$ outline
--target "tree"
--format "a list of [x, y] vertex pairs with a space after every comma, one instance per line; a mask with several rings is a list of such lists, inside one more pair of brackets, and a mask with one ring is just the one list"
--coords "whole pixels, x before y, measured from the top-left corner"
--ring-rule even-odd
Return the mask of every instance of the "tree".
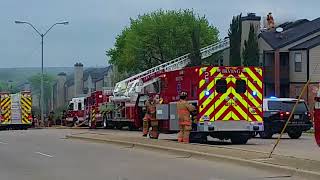
[[251, 24], [250, 27], [248, 38], [248, 40], [244, 42], [244, 48], [242, 53], [243, 61], [243, 65], [246, 66], [258, 66], [259, 64], [259, 51], [257, 35], [253, 24]]
[[0, 81], [0, 93], [2, 91], [6, 91], [8, 89], [6, 84], [4, 82]]
[[[55, 80], [53, 76], [48, 74], [44, 74], [44, 90], [43, 94], [45, 107], [48, 108], [48, 106], [50, 102], [51, 98], [51, 94], [54, 81]], [[31, 85], [32, 89], [32, 93], [40, 96], [41, 82], [41, 74], [39, 73], [35, 75], [34, 75], [29, 78], [29, 81]]]
[[242, 32], [241, 17], [242, 16], [241, 14], [237, 16], [233, 16], [233, 18], [229, 29], [228, 34], [230, 41], [230, 66], [240, 66], [241, 64], [241, 30]]
[[15, 82], [11, 80], [10, 80], [6, 82], [0, 81], [0, 92], [6, 92], [13, 93], [13, 94], [18, 92], [20, 91], [18, 87], [17, 86], [16, 82]]
[[191, 58], [190, 56], [191, 61], [190, 66], [198, 66], [202, 64], [201, 59], [201, 55], [200, 51], [201, 47], [200, 40], [200, 25], [198, 24], [196, 24], [193, 30], [191, 40], [192, 38], [192, 47]]
[[142, 15], [139, 15], [137, 19], [130, 19], [130, 26], [123, 29], [120, 35], [117, 36], [114, 48], [109, 49], [106, 54], [110, 57], [109, 63], [117, 66], [120, 73], [127, 71], [128, 75], [142, 71], [168, 61], [192, 51], [194, 56], [198, 53], [196, 49], [209, 45], [218, 41], [218, 31], [214, 26], [210, 25], [205, 16], [201, 17], [197, 15], [191, 10], [170, 10], [166, 11], [162, 10], [157, 10], [157, 11]]

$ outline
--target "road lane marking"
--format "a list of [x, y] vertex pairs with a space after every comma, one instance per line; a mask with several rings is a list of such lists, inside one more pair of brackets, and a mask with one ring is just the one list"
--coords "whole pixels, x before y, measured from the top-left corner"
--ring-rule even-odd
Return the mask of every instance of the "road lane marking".
[[48, 157], [53, 158], [53, 156], [51, 156], [51, 155], [39, 152], [34, 152], [37, 154]]
[[1, 142], [0, 140], [0, 144], [9, 144], [5, 142]]

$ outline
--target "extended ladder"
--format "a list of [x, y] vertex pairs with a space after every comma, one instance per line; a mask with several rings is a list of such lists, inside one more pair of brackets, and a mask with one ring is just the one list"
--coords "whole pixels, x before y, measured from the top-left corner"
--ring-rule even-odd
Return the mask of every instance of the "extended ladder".
[[[131, 94], [127, 92], [128, 90], [128, 83], [129, 83], [136, 80], [143, 79], [149, 79], [150, 76], [150, 81], [154, 82], [153, 78], [154, 79], [157, 78], [157, 75], [163, 72], [166, 72], [178, 70], [183, 68], [187, 66], [190, 62], [190, 53], [184, 55], [167, 62], [164, 63], [152, 68], [130, 77], [117, 83], [113, 92], [114, 96], [122, 96], [125, 94]], [[229, 48], [230, 44], [228, 38], [219, 42], [200, 49], [201, 57], [201, 59], [204, 59], [210, 56], [215, 53], [223, 50]], [[151, 83], [149, 82], [143, 82], [143, 84], [142, 85], [140, 81], [140, 87], [144, 87], [149, 84]], [[129, 89], [133, 90], [135, 89], [131, 88]]]

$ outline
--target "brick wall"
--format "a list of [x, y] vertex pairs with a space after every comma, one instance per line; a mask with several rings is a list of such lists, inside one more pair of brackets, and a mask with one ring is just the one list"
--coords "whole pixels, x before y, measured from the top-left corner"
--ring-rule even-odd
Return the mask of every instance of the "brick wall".
[[[302, 97], [307, 103], [311, 111], [313, 109], [314, 105], [314, 98], [316, 95], [318, 90], [319, 84], [317, 83], [311, 83], [313, 84], [309, 84], [308, 87], [304, 93]], [[301, 92], [303, 87], [304, 87], [304, 84], [297, 84], [291, 83], [290, 86], [290, 97], [295, 98], [300, 95]]]

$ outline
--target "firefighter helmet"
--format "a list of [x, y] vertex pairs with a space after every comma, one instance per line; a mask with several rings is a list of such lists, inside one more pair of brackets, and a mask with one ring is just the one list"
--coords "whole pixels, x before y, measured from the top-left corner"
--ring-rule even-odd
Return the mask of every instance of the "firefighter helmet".
[[187, 92], [183, 91], [180, 93], [180, 99], [186, 99], [187, 95], [188, 96]]

